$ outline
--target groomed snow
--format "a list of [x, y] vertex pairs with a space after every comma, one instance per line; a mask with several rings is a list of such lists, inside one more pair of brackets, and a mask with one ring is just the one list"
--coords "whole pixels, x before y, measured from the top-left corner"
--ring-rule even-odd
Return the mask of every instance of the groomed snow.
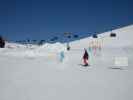
[[[0, 100], [133, 100], [133, 77], [132, 79], [133, 73], [133, 42], [132, 38], [133, 34], [132, 35], [133, 29], [133, 25], [122, 28], [114, 30], [118, 37], [114, 38], [109, 37], [110, 33], [111, 32], [107, 32], [100, 34], [98, 39], [88, 38], [83, 39], [75, 41], [70, 43], [71, 49], [70, 51], [66, 51], [66, 44], [57, 43], [55, 44], [44, 44], [43, 46], [27, 45], [23, 45], [12, 43], [7, 43], [5, 49], [0, 49]], [[97, 50], [96, 54], [94, 56], [94, 52], [89, 52], [90, 56], [90, 65], [92, 66], [86, 68], [81, 66], [82, 61], [82, 57], [84, 48], [88, 49], [89, 45], [91, 45], [98, 41], [98, 46], [101, 45], [101, 50]], [[117, 69], [114, 65], [114, 59], [117, 57], [128, 57], [128, 66], [122, 66]], [[62, 63], [60, 60], [60, 52], [64, 51], [65, 57]]]

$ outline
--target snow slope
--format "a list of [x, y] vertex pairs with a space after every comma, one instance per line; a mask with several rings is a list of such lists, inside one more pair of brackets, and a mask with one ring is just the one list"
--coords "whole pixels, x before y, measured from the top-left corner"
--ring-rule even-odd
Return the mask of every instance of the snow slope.
[[[72, 42], [70, 43], [71, 49], [70, 51], [66, 51], [66, 44], [57, 43], [55, 44], [46, 44], [42, 46], [28, 45], [23, 45], [11, 43], [7, 43], [6, 48], [4, 49], [0, 49], [0, 100], [132, 100], [133, 98], [132, 91], [133, 93], [133, 78], [132, 80], [133, 72], [133, 52], [132, 54], [133, 48], [133, 41], [132, 39], [133, 25], [112, 31], [117, 34], [117, 38], [113, 38], [109, 37], [110, 33], [111, 32], [107, 32], [100, 34], [98, 40], [90, 37]], [[86, 68], [79, 65], [82, 63], [82, 58], [84, 47], [88, 50], [91, 45], [93, 47], [97, 46], [102, 48], [95, 51], [89, 51], [90, 57], [90, 65], [92, 66]], [[114, 61], [115, 57], [128, 57], [128, 66], [122, 66], [115, 70]], [[63, 61], [64, 62], [60, 62], [60, 52], [65, 52], [65, 57]]]

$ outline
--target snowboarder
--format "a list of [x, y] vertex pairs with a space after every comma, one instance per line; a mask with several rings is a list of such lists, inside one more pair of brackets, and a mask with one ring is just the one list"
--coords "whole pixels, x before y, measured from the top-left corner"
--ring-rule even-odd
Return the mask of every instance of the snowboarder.
[[83, 61], [84, 65], [84, 66], [88, 66], [89, 65], [88, 62], [89, 55], [86, 49], [84, 49]]
[[5, 46], [5, 41], [2, 37], [1, 35], [0, 38], [0, 48], [4, 48]]

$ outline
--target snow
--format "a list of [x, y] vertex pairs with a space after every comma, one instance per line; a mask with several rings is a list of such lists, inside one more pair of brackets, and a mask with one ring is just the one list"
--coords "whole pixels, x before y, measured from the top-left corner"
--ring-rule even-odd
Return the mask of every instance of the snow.
[[[23, 45], [12, 43], [7, 43], [5, 48], [0, 50], [0, 100], [133, 100], [133, 78], [132, 80], [133, 73], [133, 67], [132, 69], [133, 63], [133, 41], [132, 39], [133, 25], [118, 29], [112, 31], [118, 35], [114, 38], [109, 37], [110, 33], [111, 32], [107, 32], [100, 34], [98, 39], [94, 39], [90, 37], [72, 42], [70, 43], [71, 49], [70, 51], [66, 51], [66, 44], [57, 43], [53, 44], [45, 44], [41, 46], [29, 45]], [[89, 60], [91, 66], [86, 68], [79, 65], [82, 63], [82, 57], [84, 48], [88, 49], [90, 45], [94, 46], [96, 44], [98, 47], [99, 45], [103, 48], [101, 50], [97, 50], [96, 54], [89, 51], [90, 57], [90, 62]], [[124, 57], [128, 58], [128, 66], [119, 66], [114, 66], [115, 61], [116, 57]], [[65, 57], [63, 61], [64, 62], [60, 62], [60, 52], [64, 51]]]

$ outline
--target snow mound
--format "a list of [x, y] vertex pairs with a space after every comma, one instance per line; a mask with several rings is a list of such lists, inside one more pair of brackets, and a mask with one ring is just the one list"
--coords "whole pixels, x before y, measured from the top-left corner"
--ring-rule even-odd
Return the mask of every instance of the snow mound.
[[48, 52], [57, 52], [57, 53], [62, 51], [66, 51], [66, 48], [64, 44], [59, 43], [51, 44], [47, 43], [43, 45], [38, 48], [36, 48], [36, 51], [41, 52], [47, 51]]
[[7, 43], [6, 46], [6, 48], [0, 50], [0, 51], [2, 55], [12, 56], [21, 57], [44, 57], [51, 56], [55, 56], [61, 52], [64, 51], [65, 53], [66, 49], [65, 44], [58, 43], [52, 44], [47, 43], [41, 46], [34, 45], [28, 44], [23, 45], [21, 44], [11, 43]]

